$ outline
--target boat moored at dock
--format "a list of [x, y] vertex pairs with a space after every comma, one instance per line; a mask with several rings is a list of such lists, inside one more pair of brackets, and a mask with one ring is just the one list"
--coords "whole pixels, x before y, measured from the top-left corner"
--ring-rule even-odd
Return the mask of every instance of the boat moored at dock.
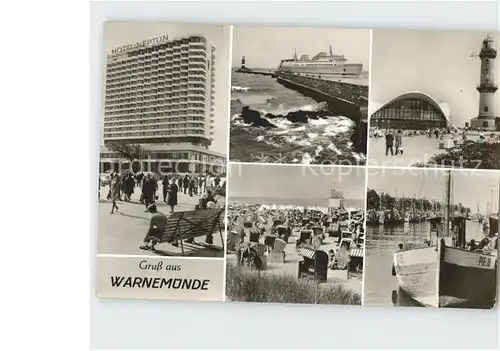
[[495, 304], [496, 298], [498, 233], [491, 233], [477, 244], [472, 239], [469, 243], [466, 238], [466, 226], [467, 216], [457, 216], [451, 219], [450, 212], [451, 171], [447, 171], [447, 187], [446, 212], [444, 218], [437, 217], [429, 219], [431, 228], [429, 239], [417, 244], [409, 243], [399, 244], [399, 250], [393, 254], [393, 273], [397, 278], [401, 289], [412, 299], [421, 305], [431, 307], [493, 308]]

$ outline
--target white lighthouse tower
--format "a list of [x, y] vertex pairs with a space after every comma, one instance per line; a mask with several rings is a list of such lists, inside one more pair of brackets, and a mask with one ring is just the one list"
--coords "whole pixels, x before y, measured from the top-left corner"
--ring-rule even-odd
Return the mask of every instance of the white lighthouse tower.
[[494, 40], [489, 33], [483, 41], [481, 50], [478, 56], [479, 56], [481, 60], [480, 83], [477, 88], [480, 95], [479, 104], [479, 115], [471, 121], [471, 127], [492, 131], [497, 130], [497, 125], [496, 120], [497, 116], [496, 111], [496, 104], [495, 95], [498, 88], [495, 82], [496, 74], [496, 63], [495, 63], [497, 52], [494, 47]]

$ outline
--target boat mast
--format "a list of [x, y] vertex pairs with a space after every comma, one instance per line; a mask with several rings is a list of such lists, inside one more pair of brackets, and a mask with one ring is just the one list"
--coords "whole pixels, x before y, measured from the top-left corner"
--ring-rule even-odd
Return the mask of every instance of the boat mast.
[[444, 227], [444, 236], [448, 237], [449, 233], [449, 224], [450, 210], [451, 190], [451, 171], [447, 169], [446, 188], [446, 194], [445, 198], [446, 202], [445, 208]]
[[[497, 216], [497, 220], [499, 220], [500, 222], [500, 175], [499, 177], [499, 187], [498, 191], [499, 191], [498, 195], [499, 195], [498, 201]], [[497, 233], [499, 232], [498, 228], [500, 227], [497, 223]]]

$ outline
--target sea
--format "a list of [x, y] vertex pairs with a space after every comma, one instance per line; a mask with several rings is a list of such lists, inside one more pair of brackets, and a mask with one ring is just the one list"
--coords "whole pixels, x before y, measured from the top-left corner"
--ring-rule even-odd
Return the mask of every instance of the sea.
[[[297, 198], [269, 197], [234, 197], [230, 195], [229, 200], [230, 203], [241, 203], [251, 205], [269, 204], [284, 205], [309, 206], [313, 206], [324, 207], [328, 206], [328, 198], [303, 198], [305, 197]], [[365, 199], [344, 199], [344, 206], [350, 208], [359, 208], [363, 209], [365, 204]]]
[[[396, 277], [392, 276], [393, 253], [398, 249], [398, 244], [402, 242], [402, 238], [404, 235], [404, 225], [387, 227], [383, 226], [367, 226], [366, 231], [365, 257], [364, 276], [364, 290], [363, 303], [372, 306], [414, 306], [414, 302], [406, 297], [401, 298], [404, 293], [399, 290], [399, 285]], [[429, 221], [419, 223], [410, 223], [410, 229], [409, 234], [410, 238], [418, 240], [429, 237], [430, 227]], [[485, 234], [482, 225], [477, 222], [470, 221], [466, 221], [466, 235], [468, 242], [472, 239], [479, 241], [484, 238]], [[399, 295], [399, 299], [396, 298], [396, 291]]]
[[[365, 155], [354, 152], [352, 147], [351, 136], [355, 129], [355, 123], [347, 117], [333, 114], [324, 119], [309, 119], [308, 123], [293, 123], [285, 118], [274, 118], [270, 121], [278, 127], [270, 129], [254, 127], [244, 123], [241, 117], [241, 111], [243, 106], [259, 111], [263, 116], [267, 113], [283, 116], [292, 111], [328, 111], [325, 103], [318, 103], [312, 99], [277, 83], [276, 79], [269, 76], [246, 74], [233, 71], [232, 76], [230, 156], [232, 161], [274, 163], [294, 163], [298, 164], [317, 163], [319, 155], [329, 155], [328, 160], [332, 163], [339, 161], [349, 160], [355, 162], [365, 162]], [[363, 71], [359, 78], [339, 80], [368, 86], [368, 73]]]

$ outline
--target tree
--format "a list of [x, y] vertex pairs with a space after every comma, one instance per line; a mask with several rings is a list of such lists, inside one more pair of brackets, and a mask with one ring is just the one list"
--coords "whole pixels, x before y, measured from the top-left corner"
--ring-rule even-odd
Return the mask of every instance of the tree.
[[367, 194], [367, 209], [370, 210], [378, 210], [379, 206], [380, 198], [376, 191], [372, 189], [368, 189]]
[[123, 142], [112, 142], [105, 145], [110, 150], [117, 153], [122, 157], [130, 161], [140, 160], [143, 153], [143, 150], [141, 146], [136, 144], [131, 144]]

